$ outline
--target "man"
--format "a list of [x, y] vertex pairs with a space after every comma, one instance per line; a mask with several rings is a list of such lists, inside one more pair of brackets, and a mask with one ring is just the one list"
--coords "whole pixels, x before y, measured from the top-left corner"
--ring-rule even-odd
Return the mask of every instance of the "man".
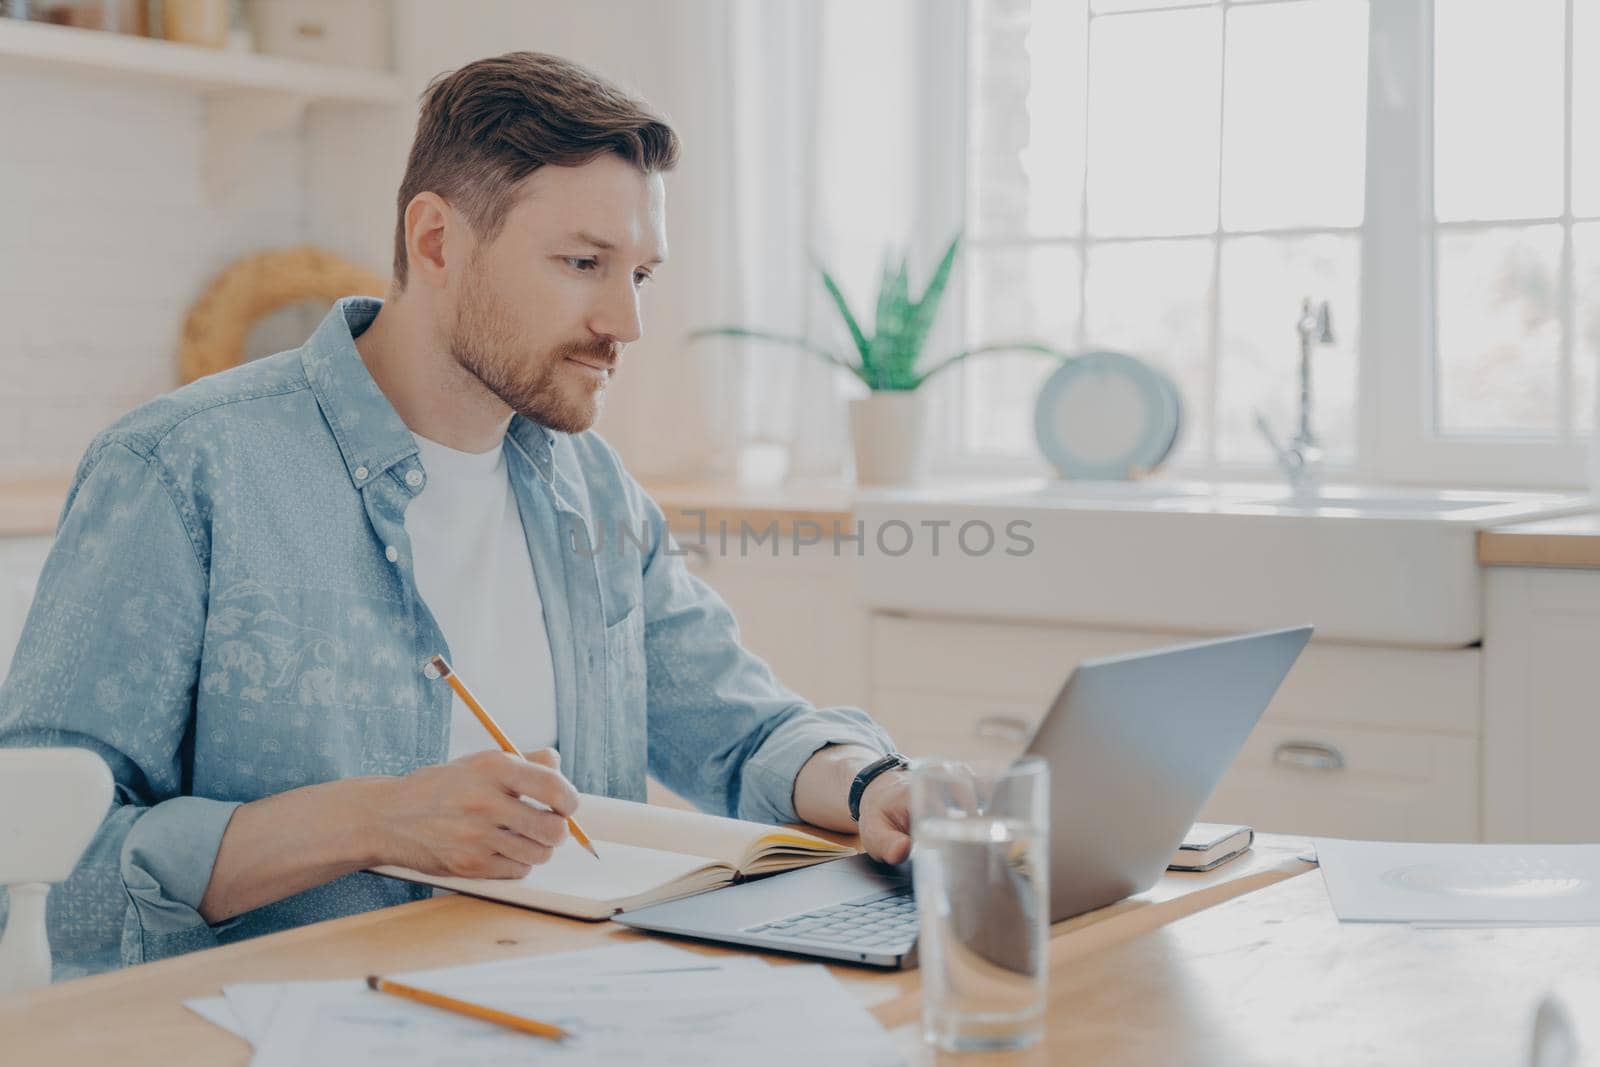
[[[657, 509], [591, 427], [626, 345], [641, 336], [639, 290], [666, 258], [663, 173], [676, 164], [678, 139], [657, 116], [579, 66], [545, 55], [516, 53], [472, 64], [435, 82], [426, 96], [398, 202], [393, 284], [386, 300], [340, 300], [306, 345], [185, 387], [130, 414], [97, 438], [81, 463], [0, 703], [0, 746], [84, 746], [108, 760], [117, 784], [114, 805], [75, 873], [49, 900], [58, 977], [144, 961], [416, 898], [429, 890], [361, 872], [383, 862], [456, 875], [517, 878], [562, 843], [580, 791], [644, 800], [647, 771], [704, 809], [754, 820], [855, 829], [846, 796], [864, 769], [877, 771], [890, 741], [859, 709], [813, 709], [741, 646], [725, 603], [686, 571]], [[906, 776], [891, 769], [865, 780], [859, 827], [866, 849], [892, 862], [909, 852]], [[530, 757], [501, 754], [426, 662], [443, 652]]]

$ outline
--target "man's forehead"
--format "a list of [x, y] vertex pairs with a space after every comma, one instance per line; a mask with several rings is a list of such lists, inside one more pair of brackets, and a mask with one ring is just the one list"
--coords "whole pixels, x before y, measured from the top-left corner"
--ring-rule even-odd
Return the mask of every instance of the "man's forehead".
[[594, 161], [578, 168], [544, 166], [529, 176], [514, 211], [522, 214], [541, 240], [614, 252], [652, 264], [664, 261], [667, 254], [664, 221], [665, 202], [664, 185], [660, 174], [644, 174], [621, 160]]

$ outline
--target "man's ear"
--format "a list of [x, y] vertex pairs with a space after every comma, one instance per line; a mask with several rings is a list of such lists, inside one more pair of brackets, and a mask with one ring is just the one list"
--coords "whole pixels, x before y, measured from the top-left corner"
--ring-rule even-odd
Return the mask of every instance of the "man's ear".
[[407, 206], [405, 216], [406, 245], [408, 260], [408, 279], [415, 279], [439, 289], [445, 288], [448, 280], [448, 267], [453, 266], [459, 240], [453, 232], [461, 227], [461, 221], [452, 207], [436, 193], [425, 191], [414, 196]]

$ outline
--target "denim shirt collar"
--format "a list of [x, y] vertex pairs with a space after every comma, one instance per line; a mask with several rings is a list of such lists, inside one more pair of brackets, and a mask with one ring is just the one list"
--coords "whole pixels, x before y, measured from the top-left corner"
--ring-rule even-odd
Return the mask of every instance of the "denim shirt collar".
[[[358, 296], [338, 299], [302, 349], [302, 362], [309, 385], [333, 434], [352, 482], [360, 489], [403, 460], [418, 453], [415, 438], [372, 377], [353, 341], [370, 326], [383, 306], [382, 299]], [[555, 432], [517, 413], [512, 419], [507, 433], [527, 455], [536, 471], [548, 482], [553, 479]]]

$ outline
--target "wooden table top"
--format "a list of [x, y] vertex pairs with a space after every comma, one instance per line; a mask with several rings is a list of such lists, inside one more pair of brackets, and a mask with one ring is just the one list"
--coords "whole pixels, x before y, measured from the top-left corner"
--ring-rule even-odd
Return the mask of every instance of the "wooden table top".
[[1050, 994], [1051, 1047], [1061, 1063], [1264, 1065], [1448, 1064], [1456, 1067], [1526, 1065], [1536, 1002], [1556, 982], [1593, 975], [1600, 948], [1600, 928], [1422, 929], [1400, 924], [1339, 923], [1331, 908], [1322, 877], [1299, 877], [1281, 882], [1164, 926], [1148, 936], [1122, 941], [1077, 967], [1051, 973]]
[[[350, 977], [562, 951], [640, 939], [644, 936], [612, 923], [586, 923], [460, 896], [445, 896], [319, 924], [202, 952], [0, 998], [0, 1060], [7, 1064], [117, 1063], [118, 1067], [246, 1064], [251, 1056], [247, 1043], [189, 1013], [182, 1000], [213, 995], [226, 983]], [[1055, 925], [1050, 950], [1051, 1017], [1045, 1043], [1029, 1053], [1004, 1057], [1007, 1064], [1065, 1063], [1059, 1051], [1075, 1036], [1057, 1018], [1076, 1011], [1063, 995], [1083, 972], [1085, 958], [1129, 942], [1143, 940], [1177, 920], [1314, 869], [1296, 858], [1304, 841], [1262, 834], [1250, 854], [1207, 874], [1168, 874], [1150, 892]], [[927, 1058], [919, 1040], [920, 982], [918, 971], [884, 972], [841, 964], [830, 969], [867, 1004], [912, 1059]], [[734, 950], [678, 942], [711, 955]]]

